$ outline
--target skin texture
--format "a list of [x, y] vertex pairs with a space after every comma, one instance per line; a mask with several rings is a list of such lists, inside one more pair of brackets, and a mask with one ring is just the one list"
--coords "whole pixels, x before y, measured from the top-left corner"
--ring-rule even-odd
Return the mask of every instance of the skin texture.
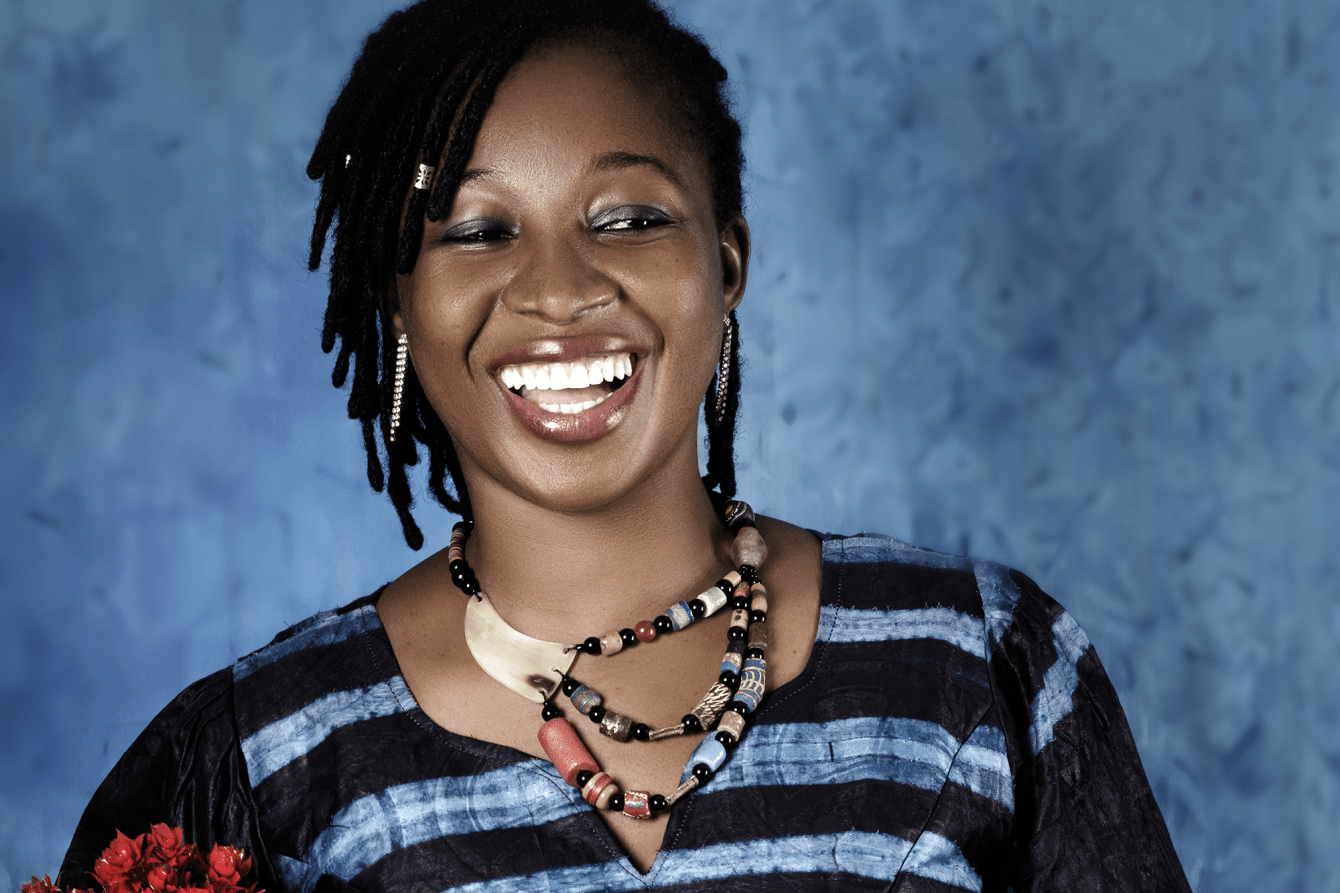
[[[698, 413], [720, 351], [723, 315], [744, 296], [750, 237], [743, 218], [717, 228], [705, 165], [659, 98], [626, 77], [620, 61], [594, 47], [570, 44], [543, 48], [524, 58], [505, 79], [481, 130], [465, 181], [447, 218], [426, 223], [421, 256], [412, 274], [399, 278], [388, 306], [396, 332], [408, 332], [415, 371], [458, 448], [477, 523], [466, 556], [504, 619], [525, 633], [549, 640], [575, 641], [653, 617], [674, 601], [698, 594], [729, 570], [730, 535], [716, 518], [698, 477]], [[445, 552], [439, 552], [390, 585], [377, 605], [409, 687], [431, 720], [452, 731], [543, 757], [539, 744], [540, 710], [483, 674], [465, 647], [462, 628], [465, 597], [450, 584]], [[615, 423], [601, 436], [578, 443], [555, 443], [522, 426], [496, 373], [497, 358], [520, 347], [573, 336], [609, 336], [636, 345], [638, 391]], [[655, 727], [676, 723], [716, 679], [728, 621], [719, 617], [610, 658], [580, 657], [573, 674], [602, 692], [611, 707]], [[817, 626], [820, 573], [818, 541], [796, 527], [760, 518], [770, 557], [762, 572], [770, 594], [769, 689], [785, 684], [804, 668]], [[669, 794], [700, 735], [649, 744], [612, 743], [560, 698], [558, 703], [599, 762], [623, 787]], [[645, 872], [661, 847], [667, 816], [646, 822], [600, 813], [636, 867]]]

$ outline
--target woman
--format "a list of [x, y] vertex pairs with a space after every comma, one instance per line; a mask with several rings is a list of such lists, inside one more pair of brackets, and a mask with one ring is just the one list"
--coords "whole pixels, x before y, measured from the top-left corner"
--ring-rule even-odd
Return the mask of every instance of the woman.
[[[134, 834], [161, 820], [182, 826], [192, 841], [245, 847], [264, 889], [635, 889], [647, 886], [825, 889], [1186, 889], [1116, 699], [1087, 640], [1068, 615], [1019, 574], [873, 537], [819, 537], [733, 503], [732, 443], [739, 379], [734, 311], [745, 291], [751, 240], [742, 214], [740, 132], [725, 100], [725, 72], [704, 46], [647, 3], [579, 1], [489, 6], [427, 1], [392, 17], [370, 38], [329, 118], [308, 170], [323, 183], [311, 257], [315, 268], [336, 219], [324, 348], [338, 346], [336, 386], [354, 369], [349, 413], [363, 424], [373, 488], [387, 484], [409, 543], [421, 547], [405, 471], [427, 449], [430, 491], [464, 519], [448, 546], [375, 594], [292, 627], [268, 646], [188, 689], [155, 720], [100, 787], [77, 831], [62, 873], [76, 884], [117, 829]], [[699, 478], [698, 406], [708, 429], [707, 477]]]

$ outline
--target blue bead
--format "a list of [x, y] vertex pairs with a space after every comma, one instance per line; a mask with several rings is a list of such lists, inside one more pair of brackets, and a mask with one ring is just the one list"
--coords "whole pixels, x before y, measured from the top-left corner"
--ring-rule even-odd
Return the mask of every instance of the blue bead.
[[724, 746], [712, 736], [702, 741], [689, 761], [689, 765], [706, 764], [714, 774], [725, 762], [728, 755]]
[[691, 609], [686, 601], [681, 600], [668, 608], [665, 613], [670, 617], [672, 623], [673, 629], [677, 631], [683, 629], [694, 622], [694, 616]]
[[602, 696], [585, 685], [581, 685], [570, 695], [570, 699], [581, 714], [586, 715], [590, 713], [591, 709], [602, 704], [603, 700]]

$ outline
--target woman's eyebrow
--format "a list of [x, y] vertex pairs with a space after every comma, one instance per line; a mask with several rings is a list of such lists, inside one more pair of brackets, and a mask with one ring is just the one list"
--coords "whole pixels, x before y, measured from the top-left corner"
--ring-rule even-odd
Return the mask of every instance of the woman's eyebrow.
[[603, 154], [593, 161], [589, 169], [594, 173], [604, 172], [639, 166], [649, 166], [657, 170], [676, 187], [683, 188], [683, 184], [680, 177], [670, 166], [660, 159], [654, 156], [618, 151]]

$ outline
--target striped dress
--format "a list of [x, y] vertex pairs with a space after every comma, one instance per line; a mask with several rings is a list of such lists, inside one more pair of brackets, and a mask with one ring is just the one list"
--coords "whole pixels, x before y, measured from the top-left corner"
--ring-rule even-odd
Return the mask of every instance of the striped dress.
[[994, 564], [922, 550], [882, 536], [825, 537], [821, 618], [811, 658], [800, 676], [767, 695], [735, 753], [716, 777], [672, 810], [662, 849], [646, 876], [632, 866], [600, 819], [547, 761], [445, 731], [427, 719], [406, 687], [375, 609], [376, 594], [295, 625], [258, 651], [188, 689], [163, 711], [115, 767], [86, 811], [63, 867], [65, 881], [77, 881], [118, 828], [133, 834], [160, 820], [180, 824], [196, 842], [240, 844], [256, 855], [258, 881], [268, 890], [446, 891], [813, 890], [1189, 890], [1113, 690], [1086, 636], [1071, 617], [1024, 576]]

